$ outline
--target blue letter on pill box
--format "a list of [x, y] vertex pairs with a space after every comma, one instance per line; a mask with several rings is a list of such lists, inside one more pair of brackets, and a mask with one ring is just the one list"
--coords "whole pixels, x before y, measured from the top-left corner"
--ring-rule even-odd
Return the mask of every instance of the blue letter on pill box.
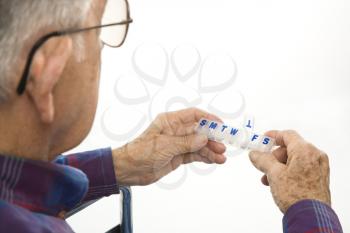
[[215, 129], [216, 128], [218, 124], [215, 122], [211, 122], [210, 127], [209, 125], [209, 129]]

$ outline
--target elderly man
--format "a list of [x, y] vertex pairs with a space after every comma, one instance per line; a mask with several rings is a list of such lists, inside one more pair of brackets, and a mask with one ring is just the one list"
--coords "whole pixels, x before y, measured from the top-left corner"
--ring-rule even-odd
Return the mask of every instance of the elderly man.
[[[209, 142], [205, 136], [194, 134], [195, 123], [201, 118], [220, 120], [215, 116], [197, 109], [189, 109], [176, 112], [160, 114], [143, 134], [133, 141], [120, 148], [112, 149], [108, 148], [65, 156], [60, 154], [78, 145], [87, 135], [91, 127], [97, 103], [100, 67], [100, 55], [103, 45], [118, 47], [123, 43], [131, 20], [127, 2], [123, 0], [60, 0], [0, 0], [0, 51], [2, 59], [0, 66], [0, 226], [0, 232], [72, 232], [71, 228], [64, 222], [65, 213], [84, 202], [119, 192], [119, 185], [147, 185], [156, 181], [181, 165], [195, 161], [221, 164], [225, 162], [225, 146], [219, 143]], [[262, 179], [265, 184], [270, 184], [272, 192], [278, 206], [285, 214], [285, 232], [341, 232], [341, 228], [336, 216], [330, 207], [329, 176], [327, 156], [305, 142], [294, 132], [270, 132], [270, 136], [275, 137], [281, 147], [271, 154], [261, 154], [253, 151], [250, 156], [253, 164], [268, 175]]]

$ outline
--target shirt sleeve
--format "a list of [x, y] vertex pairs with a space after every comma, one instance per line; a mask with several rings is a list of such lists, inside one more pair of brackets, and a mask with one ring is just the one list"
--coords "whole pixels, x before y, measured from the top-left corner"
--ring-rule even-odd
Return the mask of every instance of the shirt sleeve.
[[303, 200], [291, 206], [287, 211], [283, 219], [283, 232], [286, 233], [343, 233], [342, 228], [338, 218], [336, 214], [330, 206], [321, 202], [314, 200]]
[[89, 180], [89, 188], [87, 193], [82, 201], [83, 204], [84, 202], [119, 193], [119, 185], [118, 185], [114, 169], [113, 161], [112, 156], [112, 152], [111, 148], [106, 148], [80, 153], [72, 154], [64, 156], [62, 155], [56, 158], [54, 162], [60, 164], [71, 166], [81, 170], [86, 174]]

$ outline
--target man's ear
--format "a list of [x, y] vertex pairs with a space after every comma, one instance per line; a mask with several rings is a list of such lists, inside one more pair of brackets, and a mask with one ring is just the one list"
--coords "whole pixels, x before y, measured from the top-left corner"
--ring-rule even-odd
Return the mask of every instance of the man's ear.
[[53, 123], [55, 112], [54, 106], [53, 91], [61, 76], [72, 53], [72, 39], [68, 37], [59, 37], [51, 39], [44, 44], [43, 47], [38, 50], [35, 55], [32, 63], [30, 75], [26, 91], [31, 98], [34, 104], [42, 122], [46, 124]]

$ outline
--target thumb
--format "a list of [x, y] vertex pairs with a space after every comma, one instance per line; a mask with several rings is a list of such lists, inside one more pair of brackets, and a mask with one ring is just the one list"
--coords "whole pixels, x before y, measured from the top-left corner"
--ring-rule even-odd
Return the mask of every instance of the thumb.
[[249, 157], [252, 163], [257, 169], [266, 174], [268, 174], [274, 169], [278, 167], [282, 167], [283, 165], [270, 153], [265, 153], [256, 151], [252, 151], [249, 153]]
[[167, 139], [169, 144], [168, 145], [168, 149], [173, 153], [171, 154], [177, 155], [195, 152], [199, 150], [205, 146], [208, 142], [208, 140], [207, 136], [198, 134], [191, 134], [193, 135], [177, 136], [168, 136]]

